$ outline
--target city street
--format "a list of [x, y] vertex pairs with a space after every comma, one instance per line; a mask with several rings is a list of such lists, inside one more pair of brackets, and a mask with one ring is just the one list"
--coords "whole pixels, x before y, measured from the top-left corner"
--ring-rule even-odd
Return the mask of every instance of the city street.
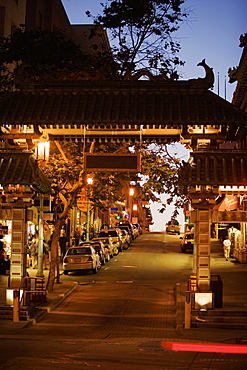
[[[174, 287], [176, 282], [186, 282], [190, 274], [192, 265], [192, 253], [180, 254], [179, 245], [179, 236], [169, 235], [162, 233], [147, 233], [142, 235], [133, 242], [130, 248], [111, 259], [96, 275], [91, 273], [73, 274], [61, 277], [61, 281], [66, 280], [78, 281], [78, 286], [71, 295], [67, 298], [54, 310], [47, 315], [42, 321], [31, 327], [18, 330], [14, 333], [0, 336], [1, 352], [0, 369], [80, 369], [84, 368], [114, 370], [168, 370], [223, 370], [227, 369], [239, 370], [247, 368], [247, 356], [243, 354], [233, 354], [173, 351], [162, 348], [162, 341], [186, 342], [182, 332], [176, 331], [176, 322], [174, 302]], [[202, 342], [207, 339], [201, 338]]]

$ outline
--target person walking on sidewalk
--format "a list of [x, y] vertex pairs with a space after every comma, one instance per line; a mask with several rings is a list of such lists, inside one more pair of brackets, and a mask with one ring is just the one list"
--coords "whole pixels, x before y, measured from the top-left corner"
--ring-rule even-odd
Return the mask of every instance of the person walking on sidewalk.
[[68, 241], [67, 237], [64, 231], [62, 229], [61, 234], [59, 238], [60, 252], [60, 254], [61, 262], [65, 254], [67, 249]]
[[32, 243], [31, 243], [30, 247], [30, 251], [32, 262], [32, 268], [35, 269], [37, 268], [38, 262], [38, 241], [37, 237], [33, 237]]
[[224, 241], [223, 242], [223, 243], [224, 256], [226, 260], [227, 262], [230, 256], [231, 242], [227, 237], [226, 237]]
[[74, 232], [73, 236], [74, 240], [74, 245], [77, 246], [79, 245], [81, 238], [81, 234], [78, 227], [77, 227]]

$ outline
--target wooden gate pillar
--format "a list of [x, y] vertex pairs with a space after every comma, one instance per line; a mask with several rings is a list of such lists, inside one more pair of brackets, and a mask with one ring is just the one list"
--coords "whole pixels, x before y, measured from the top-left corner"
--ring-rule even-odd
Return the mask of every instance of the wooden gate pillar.
[[200, 291], [210, 291], [210, 233], [211, 217], [211, 213], [210, 209], [202, 209], [198, 208], [194, 211], [195, 213], [195, 222], [194, 233], [196, 249], [196, 266], [197, 286]]
[[191, 222], [195, 224], [194, 229], [195, 249], [196, 257], [195, 255], [196, 266], [197, 286], [199, 291], [210, 291], [210, 254], [211, 220], [211, 210], [215, 204], [215, 199], [218, 192], [217, 188], [213, 188], [200, 186], [199, 191], [195, 192], [192, 186], [191, 191], [189, 195], [192, 201], [192, 206], [193, 208]]
[[26, 276], [26, 243], [27, 237], [26, 235], [27, 231], [26, 212], [26, 208], [13, 208], [12, 225], [12, 235], [11, 252], [10, 275], [10, 287], [15, 288], [19, 286], [22, 278]]

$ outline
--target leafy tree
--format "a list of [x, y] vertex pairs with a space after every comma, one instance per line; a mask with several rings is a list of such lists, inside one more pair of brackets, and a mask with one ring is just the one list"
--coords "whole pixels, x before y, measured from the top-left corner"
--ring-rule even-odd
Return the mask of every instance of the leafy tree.
[[[103, 14], [93, 17], [95, 24], [103, 25], [106, 29], [110, 30], [113, 42], [112, 47], [116, 61], [119, 65], [121, 75], [147, 67], [156, 72], [174, 77], [177, 77], [175, 70], [177, 66], [185, 64], [176, 56], [180, 49], [180, 42], [172, 37], [179, 28], [180, 23], [187, 18], [188, 12], [182, 8], [184, 0], [110, 0], [103, 4]], [[89, 10], [85, 13], [90, 17], [92, 16]]]
[[[85, 176], [83, 172], [83, 149], [81, 144], [61, 142], [53, 145], [51, 149], [52, 154], [43, 168], [46, 177], [50, 180], [53, 191], [54, 217], [55, 221], [54, 226], [54, 231], [51, 246], [51, 259], [49, 275], [47, 287], [48, 291], [52, 291], [55, 280], [59, 281], [58, 267], [58, 254], [57, 252], [60, 233], [65, 221], [69, 216], [70, 209], [75, 206], [78, 195], [80, 191], [86, 185]], [[122, 189], [123, 181], [130, 180], [127, 174], [95, 173], [94, 176], [95, 181], [92, 187], [92, 194], [90, 197], [95, 206], [106, 208], [118, 201], [123, 199]], [[62, 208], [62, 213], [57, 211]]]
[[99, 51], [95, 50], [93, 54], [85, 54], [79, 45], [68, 39], [62, 30], [50, 31], [43, 31], [36, 29], [33, 31], [24, 31], [23, 27], [19, 27], [14, 34], [6, 38], [0, 38], [0, 89], [2, 95], [12, 91], [13, 87], [18, 88], [24, 80], [35, 81], [44, 81], [57, 79], [63, 72], [67, 75], [74, 74], [81, 71], [87, 72], [92, 78], [99, 75], [102, 79], [109, 78], [115, 73], [115, 64], [109, 51]]
[[[160, 145], [156, 143], [152, 145], [147, 144], [143, 144], [135, 149], [138, 152], [140, 152], [142, 160], [142, 168], [140, 176], [141, 191], [139, 195], [141, 199], [154, 202], [161, 204], [160, 212], [162, 213], [166, 210], [166, 206], [173, 202], [175, 205], [173, 217], [176, 217], [179, 208], [183, 207], [186, 198], [179, 191], [178, 187], [179, 187], [178, 183], [179, 179], [178, 174], [181, 164], [181, 160], [175, 156], [170, 155], [167, 148], [167, 145]], [[168, 198], [166, 200], [166, 204], [162, 202], [162, 194], [167, 194]]]
[[[50, 256], [51, 260], [47, 286], [48, 291], [52, 291], [55, 280], [59, 281], [58, 256], [58, 244], [61, 230], [65, 222], [69, 215], [70, 210], [75, 203], [77, 195], [83, 185], [82, 156], [73, 145], [65, 144], [61, 147], [59, 144], [51, 148], [53, 153], [43, 168], [46, 177], [50, 180], [53, 191], [54, 217], [55, 222], [51, 245]], [[61, 204], [63, 205], [61, 214], [58, 211], [59, 207], [61, 210]]]

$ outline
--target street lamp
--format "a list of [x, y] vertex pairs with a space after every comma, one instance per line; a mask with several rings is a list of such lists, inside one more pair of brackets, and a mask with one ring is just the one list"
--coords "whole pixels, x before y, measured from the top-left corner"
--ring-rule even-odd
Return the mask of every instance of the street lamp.
[[93, 185], [93, 178], [91, 177], [87, 177], [87, 180], [86, 180], [88, 188], [87, 195], [87, 209], [86, 226], [86, 241], [88, 242], [90, 239], [90, 193], [91, 191], [90, 186]]
[[134, 195], [135, 191], [135, 189], [134, 188], [130, 188], [129, 191], [129, 195], [132, 196]]
[[[39, 211], [39, 225], [38, 230], [39, 234], [38, 245], [38, 270], [36, 276], [39, 277], [44, 277], [43, 268], [43, 257], [44, 259], [43, 252], [44, 233], [43, 230], [43, 216], [44, 218], [43, 209], [44, 196], [41, 192], [40, 195], [40, 199], [39, 197], [40, 202]], [[48, 141], [44, 142], [39, 142], [35, 150], [36, 157], [40, 167], [43, 167], [45, 163], [49, 158], [50, 148], [50, 143], [51, 142]]]
[[130, 210], [129, 214], [130, 212], [130, 216], [129, 219], [130, 217], [130, 221], [131, 223], [132, 215], [132, 205], [133, 197], [135, 193], [135, 188], [131, 187], [129, 190], [130, 202]]

